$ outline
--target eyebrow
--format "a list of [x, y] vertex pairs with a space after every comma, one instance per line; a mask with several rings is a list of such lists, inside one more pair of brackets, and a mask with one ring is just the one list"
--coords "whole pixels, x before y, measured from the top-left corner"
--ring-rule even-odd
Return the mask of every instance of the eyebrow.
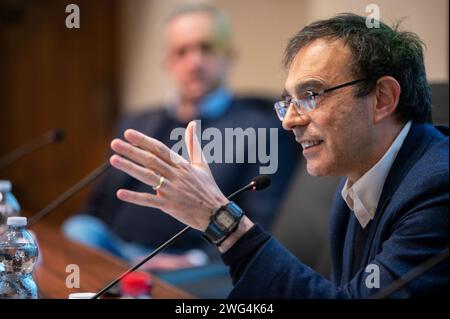
[[[323, 89], [326, 85], [324, 83], [316, 79], [312, 79], [299, 83], [295, 86], [295, 93], [296, 95], [300, 95], [309, 89], [313, 88], [319, 90], [319, 89]], [[284, 98], [292, 96], [291, 95], [285, 88], [281, 94], [281, 98]]]

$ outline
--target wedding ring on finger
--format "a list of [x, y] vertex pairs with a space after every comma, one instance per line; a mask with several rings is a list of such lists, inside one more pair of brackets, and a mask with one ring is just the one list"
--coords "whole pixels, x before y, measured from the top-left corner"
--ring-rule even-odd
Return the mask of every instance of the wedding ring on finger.
[[165, 179], [163, 176], [160, 176], [159, 183], [156, 185], [152, 187], [154, 191], [156, 191], [160, 188], [161, 188], [164, 183]]

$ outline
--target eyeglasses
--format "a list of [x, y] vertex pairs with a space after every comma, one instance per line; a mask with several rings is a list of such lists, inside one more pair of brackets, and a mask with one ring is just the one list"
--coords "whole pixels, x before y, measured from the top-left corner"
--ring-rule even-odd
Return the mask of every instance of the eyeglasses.
[[279, 119], [283, 121], [286, 115], [291, 104], [293, 104], [298, 114], [301, 115], [308, 113], [316, 108], [316, 97], [324, 94], [344, 87], [353, 85], [366, 80], [367, 79], [358, 79], [342, 84], [338, 85], [334, 87], [322, 90], [318, 92], [306, 91], [300, 99], [290, 98], [284, 101], [279, 101], [274, 104], [274, 108]]

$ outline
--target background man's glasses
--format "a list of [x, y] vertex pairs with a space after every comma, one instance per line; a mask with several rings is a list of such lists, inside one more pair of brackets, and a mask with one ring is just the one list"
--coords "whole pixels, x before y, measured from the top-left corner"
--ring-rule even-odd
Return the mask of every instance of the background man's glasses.
[[367, 79], [358, 79], [342, 84], [338, 85], [334, 87], [322, 90], [318, 92], [306, 91], [303, 96], [299, 99], [290, 98], [289, 100], [279, 101], [274, 104], [274, 108], [279, 119], [283, 121], [286, 115], [291, 104], [293, 104], [298, 114], [301, 115], [310, 112], [316, 108], [316, 97], [324, 94], [344, 87], [354, 85]]

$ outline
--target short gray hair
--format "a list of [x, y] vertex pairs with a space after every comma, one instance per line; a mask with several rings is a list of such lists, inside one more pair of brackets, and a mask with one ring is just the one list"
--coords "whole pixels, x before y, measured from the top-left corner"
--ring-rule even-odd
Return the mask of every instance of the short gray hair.
[[165, 27], [176, 18], [184, 15], [196, 13], [205, 13], [211, 16], [214, 20], [217, 34], [224, 42], [230, 42], [232, 30], [231, 29], [231, 24], [227, 15], [222, 11], [216, 7], [212, 5], [204, 3], [198, 3], [194, 4], [183, 4], [178, 6], [165, 18], [163, 22], [163, 26]]

